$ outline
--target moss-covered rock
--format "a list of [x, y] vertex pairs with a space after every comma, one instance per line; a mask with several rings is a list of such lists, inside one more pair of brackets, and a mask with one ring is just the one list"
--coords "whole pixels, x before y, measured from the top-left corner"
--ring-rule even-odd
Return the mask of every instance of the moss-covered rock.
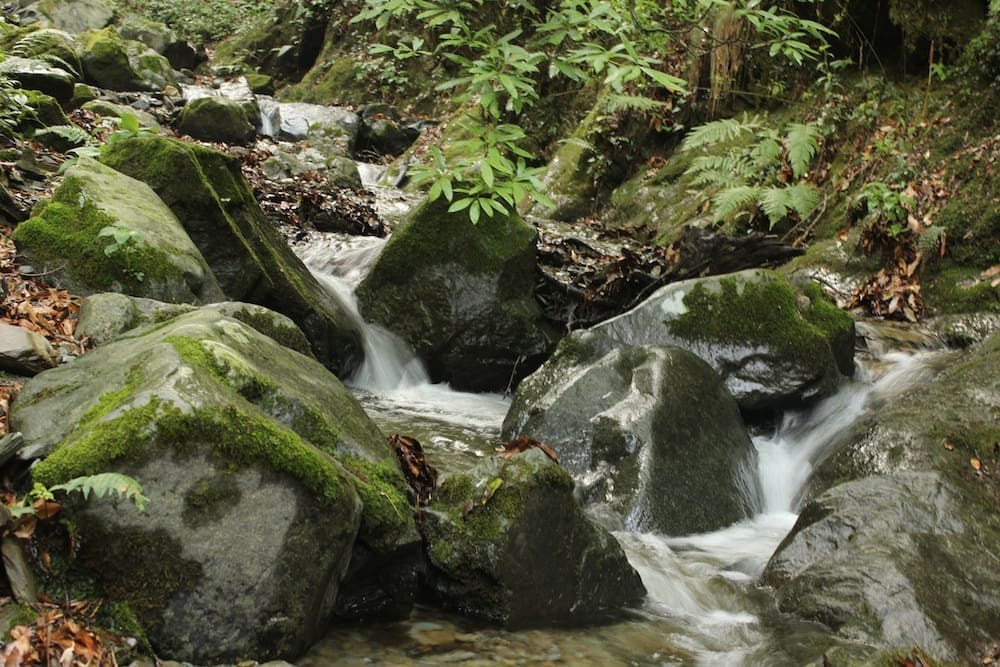
[[123, 39], [112, 27], [79, 36], [81, 60], [86, 81], [103, 88], [120, 91], [159, 91], [170, 85], [177, 86], [169, 63], [165, 58], [141, 43]]
[[129, 106], [108, 101], [94, 99], [83, 104], [82, 108], [99, 116], [108, 118], [117, 119], [121, 118], [127, 114], [133, 115], [138, 121], [141, 127], [156, 132], [162, 132], [163, 128], [152, 114]]
[[238, 144], [247, 144], [256, 136], [255, 128], [243, 106], [237, 101], [222, 97], [211, 96], [195, 99], [186, 104], [177, 119], [178, 130], [195, 138], [210, 141]]
[[226, 295], [231, 299], [259, 304], [288, 316], [299, 325], [309, 340], [316, 358], [343, 378], [360, 363], [362, 353], [357, 325], [341, 304], [328, 293], [289, 248], [265, 217], [240, 169], [237, 159], [204, 147], [161, 137], [132, 137], [108, 147], [101, 158], [105, 163], [150, 185], [183, 223], [189, 235], [202, 252]]
[[[56, 285], [84, 295], [111, 289], [162, 301], [201, 303], [223, 300], [223, 295], [209, 267], [174, 215], [148, 186], [89, 158], [82, 158], [66, 172], [66, 177], [50, 199], [37, 206], [32, 217], [15, 230], [14, 239], [19, 251]], [[102, 231], [109, 229], [124, 236], [122, 242]]]
[[818, 469], [814, 482], [816, 497], [806, 505], [794, 529], [777, 550], [765, 573], [765, 582], [775, 587], [781, 610], [831, 626], [841, 636], [875, 646], [908, 648], [917, 644], [937, 659], [971, 661], [980, 647], [995, 638], [1000, 630], [1000, 570], [989, 555], [1000, 542], [1000, 516], [996, 512], [1000, 486], [991, 472], [1000, 431], [996, 417], [1000, 399], [1000, 335], [995, 335], [954, 360], [948, 369], [927, 383], [884, 398], [884, 405], [860, 424], [844, 448]]
[[663, 287], [634, 309], [590, 329], [571, 333], [560, 345], [548, 364], [590, 364], [620, 345], [670, 345], [690, 350], [717, 370], [744, 412], [806, 403], [834, 392], [843, 374], [853, 372], [853, 320], [825, 298], [816, 287], [806, 287], [798, 293], [784, 278], [768, 270], [749, 270], [733, 274], [678, 282]]
[[677, 535], [717, 530], [755, 513], [760, 508], [755, 482], [756, 456], [736, 403], [715, 371], [695, 355], [678, 347], [618, 347], [594, 362], [579, 366], [571, 354], [560, 354], [519, 385], [504, 424], [502, 438], [532, 437], [555, 448], [563, 465], [578, 478], [602, 473], [583, 496], [593, 510], [623, 528]]
[[54, 97], [41, 92], [29, 89], [23, 91], [27, 105], [32, 110], [22, 114], [18, 122], [17, 129], [23, 132], [28, 132], [40, 128], [71, 124], [60, 104]]
[[476, 390], [494, 390], [506, 387], [512, 378], [522, 377], [538, 366], [550, 350], [554, 340], [533, 297], [536, 231], [516, 215], [488, 218], [473, 226], [464, 212], [448, 213], [445, 199], [419, 206], [393, 236], [356, 292], [363, 315], [400, 335], [426, 363], [433, 379], [450, 382], [455, 387]]
[[0, 38], [0, 42], [7, 51], [20, 57], [41, 59], [61, 68], [78, 78], [82, 75], [82, 65], [77, 52], [77, 45], [74, 37], [65, 31], [48, 28], [30, 30], [23, 34], [19, 31]]
[[74, 92], [68, 104], [69, 109], [81, 108], [86, 103], [97, 100], [97, 94], [94, 88], [86, 84], [80, 83], [74, 85]]
[[173, 68], [178, 70], [187, 69], [194, 69], [204, 58], [203, 54], [199, 54], [187, 41], [179, 37], [177, 32], [162, 22], [136, 15], [127, 15], [121, 22], [117, 28], [121, 36], [125, 39], [145, 44], [157, 53], [165, 57]]
[[72, 516], [87, 536], [80, 555], [84, 575], [94, 577], [108, 597], [129, 602], [158, 652], [197, 662], [232, 661], [247, 655], [293, 659], [318, 637], [331, 617], [357, 536], [378, 556], [401, 544], [415, 544], [417, 534], [405, 500], [405, 485], [386, 440], [347, 390], [317, 362], [285, 348], [246, 325], [206, 308], [133, 332], [26, 386], [12, 418], [35, 454], [53, 452], [33, 469], [36, 479], [50, 485], [78, 475], [113, 470], [136, 476], [150, 500], [146, 514], [108, 502], [92, 502]]
[[445, 606], [467, 615], [516, 626], [579, 623], [605, 616], [638, 602], [646, 591], [615, 539], [583, 514], [573, 497], [573, 482], [569, 475], [537, 448], [508, 459], [494, 458], [482, 462], [466, 474], [449, 476], [441, 485], [421, 527], [427, 544], [432, 595]]

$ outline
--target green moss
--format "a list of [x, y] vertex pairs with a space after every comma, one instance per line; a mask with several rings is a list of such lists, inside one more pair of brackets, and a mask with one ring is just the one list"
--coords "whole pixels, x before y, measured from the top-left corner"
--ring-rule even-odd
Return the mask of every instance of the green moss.
[[140, 294], [145, 291], [144, 283], [162, 283], [183, 278], [179, 269], [171, 264], [167, 255], [147, 243], [132, 243], [108, 255], [104, 250], [109, 244], [108, 238], [99, 235], [102, 228], [115, 225], [116, 219], [99, 209], [84, 193], [82, 182], [70, 174], [65, 180], [51, 200], [39, 205], [30, 219], [18, 225], [12, 236], [15, 242], [31, 247], [32, 260], [55, 266], [62, 264], [68, 277], [88, 291], [127, 291]]
[[197, 480], [185, 495], [182, 517], [186, 525], [195, 528], [213, 524], [225, 516], [231, 507], [238, 503], [242, 495], [238, 485], [230, 472], [219, 472], [211, 476]]
[[200, 408], [187, 413], [154, 399], [145, 405], [127, 411], [113, 420], [99, 421], [89, 428], [76, 432], [57, 446], [54, 452], [33, 469], [35, 479], [49, 486], [77, 477], [107, 471], [115, 461], [138, 462], [149, 448], [169, 448], [180, 453], [190, 450], [195, 441], [210, 445], [215, 455], [236, 465], [263, 462], [301, 481], [320, 498], [335, 503], [343, 491], [340, 469], [331, 458], [306, 442], [297, 434], [265, 417], [253, 415], [231, 406], [219, 408]]
[[6, 640], [11, 639], [9, 630], [14, 627], [21, 626], [26, 626], [34, 624], [38, 616], [38, 611], [29, 605], [16, 602], [10, 602], [11, 610], [8, 614], [7, 621], [9, 625], [2, 638]]
[[350, 478], [364, 505], [359, 536], [372, 546], [391, 543], [398, 534], [410, 524], [412, 515], [411, 505], [407, 495], [407, 485], [397, 467], [386, 462], [373, 462], [351, 457], [344, 460], [344, 465], [352, 474]]
[[110, 604], [108, 616], [109, 618], [108, 629], [120, 635], [137, 639], [141, 648], [145, 652], [153, 653], [142, 624], [130, 605], [126, 602], [118, 601]]
[[[139, 366], [133, 366], [128, 372], [124, 386], [120, 390], [102, 393], [98, 398], [97, 403], [90, 407], [79, 420], [80, 427], [85, 427], [92, 422], [109, 413], [123, 404], [128, 397], [132, 394], [142, 381], [142, 374]], [[65, 390], [60, 388], [54, 393], [61, 393]]]
[[24, 89], [17, 92], [25, 96], [27, 104], [33, 111], [22, 116], [18, 121], [17, 128], [22, 131], [27, 131], [36, 128], [71, 124], [57, 100], [49, 95], [31, 89]]
[[949, 262], [940, 269], [926, 273], [922, 282], [923, 294], [929, 307], [935, 315], [978, 312], [1000, 313], [1000, 288], [992, 286], [990, 282], [977, 280], [981, 270], [976, 267], [961, 267]]
[[228, 386], [227, 368], [202, 342], [195, 339], [182, 336], [169, 336], [164, 340], [171, 345], [185, 363], [205, 370], [216, 379], [222, 382]]
[[673, 334], [688, 340], [700, 340], [732, 345], [783, 346], [793, 358], [812, 358], [831, 355], [824, 327], [841, 328], [846, 314], [836, 315], [826, 306], [821, 304], [822, 298], [812, 299], [816, 323], [803, 319], [799, 313], [795, 293], [783, 279], [764, 280], [760, 282], [750, 282], [735, 278], [727, 278], [719, 281], [719, 290], [714, 290], [699, 282], [682, 299], [688, 311], [666, 324]]

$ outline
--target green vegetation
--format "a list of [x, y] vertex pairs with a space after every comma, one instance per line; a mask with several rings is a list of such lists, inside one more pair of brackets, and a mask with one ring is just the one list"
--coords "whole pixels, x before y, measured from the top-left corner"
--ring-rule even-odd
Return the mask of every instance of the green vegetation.
[[176, 30], [184, 38], [200, 44], [217, 41], [248, 27], [254, 19], [264, 15], [273, 3], [268, 0], [115, 0], [119, 13], [132, 13], [161, 22]]

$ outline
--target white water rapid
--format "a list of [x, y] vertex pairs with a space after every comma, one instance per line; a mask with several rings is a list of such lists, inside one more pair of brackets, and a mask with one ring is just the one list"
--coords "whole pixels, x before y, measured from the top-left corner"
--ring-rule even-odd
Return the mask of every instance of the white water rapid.
[[[635, 618], [595, 629], [514, 631], [478, 628], [431, 610], [418, 610], [413, 619], [378, 631], [336, 630], [300, 663], [301, 667], [335, 664], [411, 664], [417, 662], [503, 660], [521, 664], [557, 662], [600, 665], [633, 664], [772, 665], [801, 664], [815, 657], [829, 641], [815, 628], [781, 627], [753, 585], [779, 543], [792, 527], [813, 468], [830, 454], [847, 432], [879, 398], [912, 385], [931, 373], [929, 362], [935, 352], [886, 353], [879, 362], [860, 365], [857, 378], [845, 384], [839, 392], [807, 411], [787, 414], [774, 434], [753, 439], [758, 452], [757, 481], [764, 498], [762, 513], [716, 532], [681, 537], [629, 532], [615, 533], [649, 590], [646, 604]], [[352, 293], [383, 245], [383, 240], [327, 235], [296, 250], [318, 278], [352, 310], [363, 333], [365, 364], [350, 382], [367, 410], [386, 432], [401, 432], [420, 438], [435, 460], [458, 466], [491, 452], [509, 403], [499, 395], [462, 393], [431, 383], [419, 360], [392, 333], [362, 322]]]

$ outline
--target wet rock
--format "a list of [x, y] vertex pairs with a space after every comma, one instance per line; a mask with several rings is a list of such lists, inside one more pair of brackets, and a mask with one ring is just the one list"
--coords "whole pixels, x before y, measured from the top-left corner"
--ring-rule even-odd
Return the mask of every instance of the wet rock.
[[835, 391], [843, 375], [853, 370], [853, 320], [826, 299], [816, 285], [803, 287], [805, 299], [799, 299], [794, 289], [780, 275], [768, 270], [750, 270], [728, 275], [682, 281], [662, 287], [634, 309], [586, 330], [574, 332], [562, 343], [548, 363], [560, 365], [567, 356], [576, 364], [588, 364], [620, 345], [671, 345], [688, 349], [709, 363], [721, 376], [743, 411], [764, 410], [813, 401]]
[[89, 158], [81, 158], [70, 168], [51, 199], [35, 208], [33, 217], [17, 226], [13, 237], [19, 252], [40, 271], [44, 271], [52, 284], [82, 295], [112, 290], [163, 301], [202, 303], [223, 300], [224, 296], [204, 259], [174, 215], [148, 186]]
[[449, 381], [453, 387], [472, 390], [501, 390], [538, 366], [553, 345], [555, 336], [544, 321], [533, 297], [536, 231], [517, 216], [496, 216], [471, 225], [465, 212], [447, 213], [447, 202], [443, 199], [419, 206], [395, 232], [357, 291], [360, 308], [365, 317], [395, 332], [414, 348], [436, 381]]
[[581, 623], [600, 618], [640, 601], [646, 590], [625, 557], [623, 550], [610, 534], [587, 518], [573, 498], [573, 483], [568, 474], [537, 448], [507, 459], [493, 458], [482, 462], [466, 474], [449, 476], [442, 484], [426, 514], [422, 527], [431, 568], [429, 584], [435, 598], [443, 605], [470, 616], [515, 626]]
[[255, 128], [245, 109], [239, 102], [223, 97], [203, 97], [189, 102], [183, 108], [177, 120], [177, 127], [180, 132], [201, 140], [244, 145], [252, 141], [256, 134]]
[[304, 141], [327, 155], [351, 156], [356, 143], [360, 126], [360, 117], [355, 113], [346, 109], [322, 105], [303, 103], [281, 103], [279, 107], [280, 122], [278, 138], [287, 141]]
[[817, 470], [812, 499], [803, 509], [795, 528], [778, 549], [765, 570], [764, 581], [773, 586], [781, 609], [798, 617], [828, 624], [841, 637], [880, 648], [921, 648], [938, 660], [972, 662], [979, 647], [1000, 634], [1000, 570], [988, 552], [1000, 539], [995, 503], [998, 496], [996, 443], [1000, 437], [996, 416], [1000, 407], [1000, 336], [994, 335], [955, 360], [950, 368], [927, 383], [883, 397], [873, 414], [861, 422], [845, 447]]
[[0, 323], [0, 370], [21, 375], [31, 376], [55, 366], [55, 353], [48, 341], [39, 334], [24, 328], [5, 323]]
[[235, 159], [208, 148], [161, 137], [150, 136], [126, 139], [109, 146], [102, 158], [107, 164], [149, 184], [183, 223], [187, 232], [202, 253], [229, 299], [259, 304], [288, 316], [297, 323], [309, 340], [316, 358], [343, 378], [360, 363], [362, 355], [357, 324], [343, 306], [332, 297], [294, 254], [265, 217]]
[[678, 535], [716, 530], [753, 514], [760, 507], [755, 484], [756, 456], [736, 403], [715, 371], [691, 352], [673, 347], [619, 347], [593, 362], [581, 364], [564, 351], [518, 386], [503, 427], [503, 438], [531, 437], [554, 448], [564, 466], [577, 477], [599, 477], [584, 498], [601, 517], [611, 512], [622, 528]]
[[358, 139], [357, 152], [361, 154], [371, 154], [375, 156], [399, 156], [420, 136], [420, 131], [414, 127], [405, 125], [397, 110], [389, 105], [381, 104], [375, 104], [364, 107], [361, 112], [362, 123]]
[[92, 577], [107, 598], [127, 603], [141, 623], [157, 653], [208, 665], [244, 657], [294, 659], [327, 629], [358, 533], [390, 541], [415, 531], [403, 491], [405, 484], [384, 438], [347, 389], [314, 360], [287, 349], [244, 324], [207, 309], [188, 313], [162, 324], [135, 331], [26, 384], [11, 418], [32, 448], [30, 457], [52, 452], [32, 469], [35, 479], [49, 485], [92, 471], [118, 471], [139, 479], [149, 500], [145, 514], [126, 504], [96, 499], [66, 509], [87, 537], [74, 564], [80, 576]]
[[74, 75], [43, 60], [31, 58], [24, 58], [12, 56], [0, 63], [0, 73], [19, 83], [22, 88], [38, 91], [66, 103], [73, 95], [76, 80]]
[[200, 85], [189, 85], [183, 86], [182, 92], [187, 104], [205, 98], [223, 98], [237, 103], [244, 109], [248, 122], [257, 127], [259, 123], [260, 110], [257, 97], [251, 89], [245, 77], [236, 77], [220, 81], [215, 81], [211, 87]]

